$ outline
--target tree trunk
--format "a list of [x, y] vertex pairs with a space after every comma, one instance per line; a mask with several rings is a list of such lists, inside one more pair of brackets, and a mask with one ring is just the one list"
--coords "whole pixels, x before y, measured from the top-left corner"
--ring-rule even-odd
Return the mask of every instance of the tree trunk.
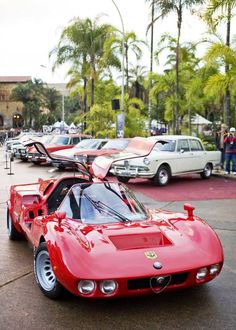
[[[225, 94], [224, 111], [224, 120], [227, 126], [229, 127], [230, 125], [230, 90], [228, 85], [226, 88]], [[229, 3], [227, 10], [227, 25], [226, 40], [226, 44], [229, 48], [230, 46], [230, 39], [231, 21], [231, 7]], [[226, 76], [229, 71], [229, 65], [227, 62], [225, 66], [225, 70]]]
[[125, 86], [126, 84], [126, 93], [128, 93], [129, 76], [129, 72], [128, 59], [128, 46], [129, 45], [125, 44], [125, 70], [126, 82]]
[[179, 58], [180, 52], [180, 38], [182, 22], [182, 4], [180, 3], [177, 13], [178, 15], [177, 29], [178, 33], [177, 39], [176, 56], [176, 101], [174, 115], [173, 121], [174, 123], [174, 133], [178, 134], [180, 133], [179, 122], [179, 97], [180, 99], [179, 90], [179, 72], [180, 56]]
[[86, 124], [86, 120], [87, 104], [87, 79], [85, 76], [83, 79], [83, 89], [84, 93], [83, 98], [83, 108], [84, 116], [83, 131], [85, 130], [87, 125]]

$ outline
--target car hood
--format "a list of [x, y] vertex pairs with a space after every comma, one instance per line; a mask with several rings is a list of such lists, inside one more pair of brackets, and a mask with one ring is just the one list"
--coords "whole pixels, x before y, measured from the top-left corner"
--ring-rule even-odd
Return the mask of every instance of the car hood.
[[92, 168], [93, 174], [97, 177], [101, 179], [105, 178], [108, 173], [111, 166], [113, 162], [120, 160], [131, 159], [131, 158], [142, 157], [149, 155], [157, 141], [149, 139], [138, 137], [137, 138], [133, 138], [128, 147], [123, 150], [122, 152], [113, 154], [111, 155], [103, 156], [95, 158], [94, 162], [92, 164]]
[[[223, 261], [223, 256], [222, 249], [218, 238], [211, 228], [202, 221], [198, 220], [191, 221], [187, 219], [186, 215], [172, 214], [161, 215], [157, 212], [153, 211], [151, 217], [148, 221], [143, 221], [132, 223], [122, 223], [106, 224], [97, 226], [87, 225], [78, 226], [74, 223], [69, 229], [65, 227], [67, 239], [64, 232], [61, 238], [61, 242], [57, 239], [57, 245], [61, 246], [61, 250], [64, 259], [67, 266], [74, 275], [81, 278], [94, 278], [92, 279], [138, 276], [144, 276], [158, 274], [177, 273]], [[157, 260], [162, 266], [162, 270], [155, 270], [153, 265]]]
[[[74, 154], [79, 150], [76, 148], [72, 148], [68, 149], [65, 149], [59, 150], [52, 152], [52, 156], [66, 157], [73, 158]], [[48, 147], [47, 149], [49, 149]]]

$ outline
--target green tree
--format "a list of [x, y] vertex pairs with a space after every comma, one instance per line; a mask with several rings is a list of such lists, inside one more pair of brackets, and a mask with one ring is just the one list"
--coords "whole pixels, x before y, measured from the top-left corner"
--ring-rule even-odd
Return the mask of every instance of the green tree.
[[43, 83], [41, 80], [37, 79], [33, 79], [33, 80], [26, 83], [17, 85], [13, 90], [11, 95], [11, 99], [15, 101], [19, 101], [23, 103], [23, 110], [24, 126], [27, 127], [33, 127], [33, 124], [37, 123], [38, 120], [40, 115], [40, 108], [42, 104], [42, 98], [44, 87], [43, 88]]
[[135, 32], [125, 32], [123, 36], [123, 34], [120, 30], [115, 30], [118, 32], [109, 39], [107, 39], [105, 46], [106, 52], [106, 56], [108, 56], [112, 53], [117, 54], [117, 53], [122, 55], [123, 40], [124, 38], [124, 64], [125, 78], [126, 92], [128, 92], [129, 84], [129, 65], [130, 57], [135, 54], [136, 60], [140, 60], [142, 56], [142, 46], [147, 46], [146, 42], [142, 40], [137, 38], [137, 36]]
[[59, 91], [58, 91], [54, 88], [50, 88], [46, 86], [43, 91], [43, 101], [45, 108], [49, 110], [51, 114], [55, 116], [59, 107], [61, 106], [62, 98], [62, 97]]
[[145, 79], [147, 78], [148, 72], [146, 67], [138, 64], [136, 65], [131, 67], [129, 71], [131, 86], [131, 91], [130, 93], [132, 97], [138, 98], [144, 101], [145, 103], [147, 92], [145, 86]]
[[71, 77], [71, 85], [76, 84], [82, 80], [83, 80], [84, 95], [84, 110], [86, 113], [87, 107], [87, 83], [90, 82], [90, 105], [92, 106], [94, 102], [95, 81], [97, 81], [102, 71], [106, 68], [117, 65], [117, 61], [114, 55], [111, 52], [109, 58], [108, 56], [104, 62], [104, 42], [111, 37], [114, 32], [114, 28], [110, 25], [106, 24], [98, 24], [99, 20], [98, 16], [93, 22], [90, 18], [82, 19], [77, 17], [63, 30], [58, 45], [51, 51], [50, 56], [56, 56], [54, 63], [54, 68], [65, 63], [71, 63], [71, 68], [68, 73]]
[[[226, 38], [225, 45], [230, 49], [231, 35], [231, 22], [233, 15], [233, 10], [236, 6], [236, 0], [208, 0], [207, 9], [205, 13], [204, 18], [208, 24], [211, 30], [215, 32], [218, 25], [222, 22], [226, 22]], [[230, 96], [230, 91], [229, 84], [225, 84], [224, 107], [224, 119], [225, 123], [229, 126], [230, 122], [230, 106], [231, 108], [230, 101], [231, 97]], [[225, 65], [225, 75], [228, 76], [230, 69], [230, 64], [226, 60]]]
[[[159, 18], [164, 18], [174, 11], [177, 15], [177, 36], [176, 41], [177, 39], [176, 48], [176, 63], [175, 68], [176, 80], [175, 87], [176, 99], [178, 99], [180, 91], [179, 88], [179, 76], [180, 54], [180, 42], [181, 32], [183, 17], [183, 9], [191, 9], [195, 5], [201, 4], [205, 0], [150, 0], [154, 5], [154, 9], [157, 14], [156, 19], [152, 20], [151, 25], [153, 25]], [[179, 130], [179, 103], [175, 101], [175, 108], [173, 121], [174, 123], [174, 129], [178, 134]]]
[[[230, 48], [222, 42], [218, 42], [211, 45], [205, 55], [205, 59], [208, 64], [214, 65], [219, 69], [211, 75], [207, 81], [204, 91], [205, 91], [205, 94], [215, 98], [220, 104], [224, 104], [228, 94], [230, 95], [232, 90], [234, 92], [236, 85], [236, 48], [232, 46]], [[225, 119], [227, 123], [227, 118], [228, 118], [228, 127], [230, 124], [230, 109], [227, 112], [227, 117], [225, 112], [221, 119], [221, 120]], [[228, 68], [224, 73], [221, 69], [223, 65], [224, 66], [227, 64]], [[233, 94], [235, 95], [235, 91]], [[233, 125], [233, 119], [232, 122]]]

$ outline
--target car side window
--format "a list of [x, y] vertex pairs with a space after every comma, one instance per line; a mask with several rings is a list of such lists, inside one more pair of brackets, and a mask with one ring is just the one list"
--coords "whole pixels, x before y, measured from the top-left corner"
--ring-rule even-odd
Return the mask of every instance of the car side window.
[[72, 191], [70, 191], [70, 193], [65, 197], [59, 211], [66, 212], [67, 217], [73, 219], [80, 219], [80, 213], [78, 205], [74, 195]]
[[178, 145], [177, 150], [179, 153], [182, 149], [185, 153], [186, 152], [190, 151], [189, 144], [187, 139], [180, 139], [179, 141], [178, 139]]
[[192, 139], [189, 140], [191, 151], [203, 151], [203, 148], [201, 144], [198, 140]]

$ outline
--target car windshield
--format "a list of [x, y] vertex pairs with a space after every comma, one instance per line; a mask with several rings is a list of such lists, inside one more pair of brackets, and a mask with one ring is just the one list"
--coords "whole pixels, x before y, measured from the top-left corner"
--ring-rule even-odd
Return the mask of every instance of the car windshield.
[[81, 141], [77, 144], [76, 144], [75, 148], [78, 149], [97, 149], [98, 145], [99, 147], [100, 141], [101, 140], [95, 139], [86, 139]]
[[114, 140], [110, 140], [101, 148], [104, 149], [123, 149], [127, 147], [129, 143], [129, 140], [115, 139]]
[[68, 145], [69, 141], [69, 137], [63, 136], [54, 136], [52, 140], [51, 139], [50, 144], [61, 145]]
[[42, 137], [38, 140], [43, 144], [47, 144], [51, 142], [54, 137], [53, 135], [46, 135]]
[[82, 222], [88, 224], [96, 224], [120, 222], [140, 221], [147, 219], [148, 216], [145, 207], [138, 201], [133, 193], [126, 187], [119, 183], [100, 182], [102, 183], [88, 183], [78, 184], [72, 187], [72, 188], [63, 201], [59, 209], [61, 211], [66, 213], [68, 218], [77, 219]]
[[163, 151], [174, 152], [175, 150], [176, 145], [176, 141], [174, 140], [159, 140], [155, 145], [153, 149], [154, 150], [160, 152], [158, 151]]

